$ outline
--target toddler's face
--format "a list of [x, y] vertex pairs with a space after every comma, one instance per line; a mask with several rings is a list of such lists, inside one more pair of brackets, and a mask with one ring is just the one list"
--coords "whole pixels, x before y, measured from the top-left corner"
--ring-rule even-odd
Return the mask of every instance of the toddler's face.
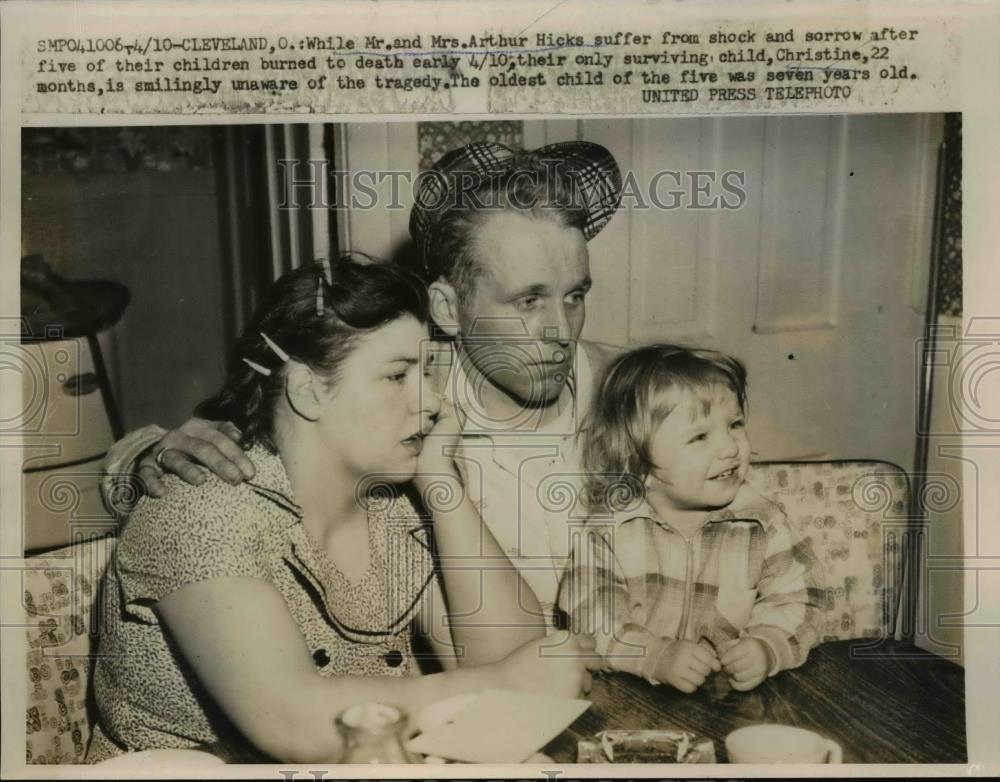
[[651, 442], [650, 455], [655, 466], [649, 478], [647, 489], [678, 510], [706, 510], [723, 507], [732, 502], [746, 477], [749, 466], [750, 444], [745, 428], [744, 414], [734, 393], [724, 386], [719, 385], [698, 393], [678, 390], [678, 402], [656, 431]]

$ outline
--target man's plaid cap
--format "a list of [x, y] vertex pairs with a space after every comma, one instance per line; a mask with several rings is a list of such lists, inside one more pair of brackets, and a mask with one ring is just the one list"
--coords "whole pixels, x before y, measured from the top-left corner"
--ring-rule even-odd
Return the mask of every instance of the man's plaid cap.
[[[447, 211], [465, 206], [464, 194], [469, 194], [482, 184], [520, 168], [524, 157], [505, 145], [493, 142], [477, 142], [448, 152], [430, 169], [421, 175], [409, 221], [409, 231], [420, 252], [425, 269], [432, 268], [430, 255], [438, 224]], [[586, 221], [583, 232], [587, 241], [598, 234], [610, 220], [619, 205], [622, 188], [622, 179], [618, 165], [611, 153], [601, 145], [583, 141], [570, 141], [548, 145], [529, 152], [532, 172], [553, 171], [567, 179], [578, 195], [576, 199], [586, 211]], [[468, 205], [475, 203], [474, 196], [468, 195]]]

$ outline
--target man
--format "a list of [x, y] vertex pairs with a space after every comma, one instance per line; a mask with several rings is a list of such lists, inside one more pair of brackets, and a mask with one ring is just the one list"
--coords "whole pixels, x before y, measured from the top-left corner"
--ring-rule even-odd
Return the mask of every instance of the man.
[[[615, 161], [603, 147], [585, 142], [566, 142], [525, 154], [496, 144], [475, 144], [447, 153], [421, 181], [409, 223], [429, 284], [433, 320], [447, 339], [435, 352], [434, 370], [443, 395], [453, 402], [463, 427], [463, 441], [455, 456], [467, 489], [494, 536], [517, 567], [552, 621], [558, 586], [570, 548], [570, 521], [581, 482], [575, 435], [588, 408], [595, 379], [616, 350], [578, 340], [585, 321], [585, 301], [591, 282], [587, 242], [611, 219], [618, 204], [622, 181]], [[239, 435], [231, 425], [193, 419], [168, 434], [153, 426], [127, 436], [109, 455], [109, 473], [116, 474], [142, 454], [138, 471], [152, 497], [162, 495], [162, 470], [174, 471], [190, 482], [201, 482], [205, 466], [233, 483], [253, 476], [253, 468], [236, 443]]]

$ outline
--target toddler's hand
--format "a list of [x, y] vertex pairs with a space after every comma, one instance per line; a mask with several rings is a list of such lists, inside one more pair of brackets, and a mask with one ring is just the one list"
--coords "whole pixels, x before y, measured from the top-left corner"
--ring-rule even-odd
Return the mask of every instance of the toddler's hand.
[[703, 684], [710, 672], [720, 670], [720, 662], [712, 649], [707, 644], [700, 644], [684, 640], [674, 640], [666, 647], [657, 659], [653, 675], [657, 680], [668, 683], [684, 693], [692, 693]]
[[723, 670], [730, 675], [733, 689], [740, 691], [748, 691], [760, 684], [767, 676], [770, 666], [770, 658], [767, 647], [764, 642], [752, 637], [744, 637], [725, 652], [720, 659]]

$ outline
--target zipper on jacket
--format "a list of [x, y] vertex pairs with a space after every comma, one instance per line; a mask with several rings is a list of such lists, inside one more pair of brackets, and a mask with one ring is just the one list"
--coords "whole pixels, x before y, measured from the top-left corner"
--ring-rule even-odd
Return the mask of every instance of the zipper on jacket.
[[690, 617], [693, 599], [692, 589], [693, 583], [693, 546], [692, 541], [681, 534], [685, 544], [686, 563], [682, 614], [680, 622], [678, 638], [682, 640], [688, 640], [688, 626], [690, 622]]

